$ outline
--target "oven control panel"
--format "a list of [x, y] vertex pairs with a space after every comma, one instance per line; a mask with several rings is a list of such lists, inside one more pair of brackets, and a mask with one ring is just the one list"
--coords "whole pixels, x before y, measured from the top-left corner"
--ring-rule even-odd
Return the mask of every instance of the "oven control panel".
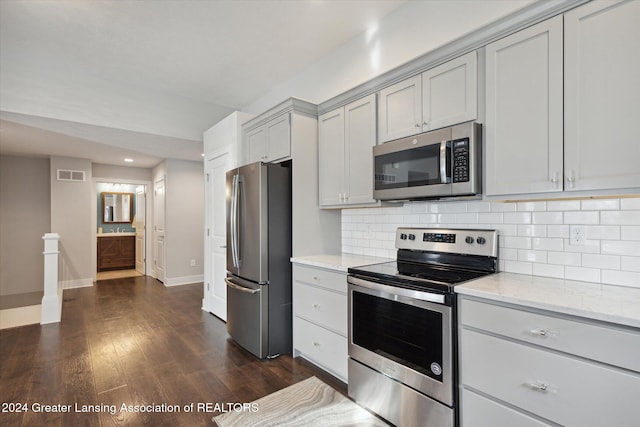
[[399, 227], [396, 233], [396, 248], [425, 251], [444, 252], [460, 254], [467, 254], [489, 256], [497, 257], [497, 233], [495, 230], [475, 229], [433, 229], [409, 228]]
[[437, 242], [450, 243], [452, 244], [456, 242], [456, 234], [450, 233], [431, 233], [426, 232], [422, 233], [422, 242]]

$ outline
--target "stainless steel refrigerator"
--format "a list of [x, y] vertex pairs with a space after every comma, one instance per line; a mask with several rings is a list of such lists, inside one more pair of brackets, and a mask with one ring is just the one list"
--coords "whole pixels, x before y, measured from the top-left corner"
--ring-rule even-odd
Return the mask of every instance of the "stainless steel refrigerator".
[[227, 332], [241, 346], [259, 358], [274, 357], [282, 353], [289, 353], [292, 347], [291, 276], [291, 173], [290, 162], [282, 164], [265, 164], [258, 162], [228, 171], [226, 175], [227, 249]]

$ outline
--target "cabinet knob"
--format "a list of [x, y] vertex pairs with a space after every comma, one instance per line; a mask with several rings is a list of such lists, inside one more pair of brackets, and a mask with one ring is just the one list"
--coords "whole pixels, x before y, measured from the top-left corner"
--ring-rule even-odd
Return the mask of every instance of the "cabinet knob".
[[549, 334], [549, 331], [548, 331], [544, 329], [534, 329], [530, 331], [533, 335], [546, 336]]
[[319, 347], [320, 345], [320, 343], [316, 341], [314, 341], [313, 344], [315, 347]]
[[313, 276], [313, 280], [317, 280], [316, 281], [320, 279], [316, 276]]
[[424, 126], [428, 126], [428, 122], [424, 121], [423, 124]]
[[315, 303], [311, 305], [313, 306], [312, 307], [316, 309], [319, 309], [320, 305]]
[[417, 128], [421, 128], [421, 125], [419, 124], [415, 124], [416, 129]]

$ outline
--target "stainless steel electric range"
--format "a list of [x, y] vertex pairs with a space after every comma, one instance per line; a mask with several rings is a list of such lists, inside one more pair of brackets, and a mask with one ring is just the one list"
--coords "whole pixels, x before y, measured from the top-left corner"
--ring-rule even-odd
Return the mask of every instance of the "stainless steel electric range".
[[348, 394], [356, 401], [392, 423], [401, 426], [455, 426], [457, 422], [456, 312], [455, 285], [497, 272], [498, 252], [497, 232], [492, 230], [398, 228], [396, 234], [397, 261], [348, 269], [349, 337]]

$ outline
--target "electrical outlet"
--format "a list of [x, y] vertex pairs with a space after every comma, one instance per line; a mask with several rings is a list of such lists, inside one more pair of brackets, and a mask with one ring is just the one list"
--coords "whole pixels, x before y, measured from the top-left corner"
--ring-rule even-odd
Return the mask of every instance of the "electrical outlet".
[[190, 264], [191, 267], [195, 267], [196, 265], [196, 261], [195, 259], [191, 259]]
[[579, 226], [571, 226], [570, 231], [570, 245], [580, 246], [585, 244], [586, 236], [586, 231], [584, 226]]

